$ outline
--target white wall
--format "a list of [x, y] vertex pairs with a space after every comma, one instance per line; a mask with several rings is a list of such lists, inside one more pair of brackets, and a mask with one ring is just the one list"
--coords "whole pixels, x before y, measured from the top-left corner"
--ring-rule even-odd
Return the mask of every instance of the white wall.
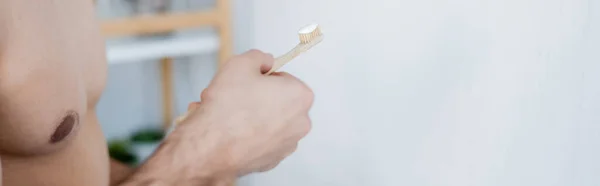
[[600, 2], [589, 0], [450, 0], [255, 0], [253, 14], [255, 47], [278, 54], [283, 53], [297, 42], [295, 31], [306, 23], [321, 23], [326, 37], [323, 43], [284, 68], [307, 82], [315, 91], [316, 101], [311, 114], [314, 122], [313, 132], [301, 143], [297, 152], [272, 172], [250, 176], [241, 181], [241, 185], [254, 186], [363, 186], [367, 185], [380, 186], [534, 186], [585, 186], [600, 185], [600, 67]]

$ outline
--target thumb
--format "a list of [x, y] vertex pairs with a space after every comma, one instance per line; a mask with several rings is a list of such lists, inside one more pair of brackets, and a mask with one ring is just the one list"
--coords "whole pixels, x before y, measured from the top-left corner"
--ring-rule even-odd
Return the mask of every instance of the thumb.
[[261, 51], [253, 49], [238, 56], [231, 60], [232, 65], [237, 66], [238, 70], [247, 73], [251, 73], [262, 74], [268, 72], [272, 68], [274, 61], [273, 55], [265, 53]]
[[200, 106], [200, 102], [193, 102], [188, 105], [188, 109], [184, 114], [180, 116], [175, 119], [175, 123], [176, 125], [186, 120], [190, 113]]

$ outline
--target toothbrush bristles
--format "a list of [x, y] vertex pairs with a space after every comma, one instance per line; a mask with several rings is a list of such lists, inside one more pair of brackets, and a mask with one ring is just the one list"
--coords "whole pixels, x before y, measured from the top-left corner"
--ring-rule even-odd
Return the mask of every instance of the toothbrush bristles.
[[308, 33], [304, 33], [300, 32], [299, 35], [300, 42], [303, 44], [308, 43], [312, 41], [316, 38], [322, 35], [320, 28], [317, 24], [314, 29], [310, 32]]

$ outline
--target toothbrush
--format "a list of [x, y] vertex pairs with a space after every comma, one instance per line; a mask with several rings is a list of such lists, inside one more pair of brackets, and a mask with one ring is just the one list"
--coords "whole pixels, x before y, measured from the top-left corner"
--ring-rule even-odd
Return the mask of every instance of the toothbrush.
[[[298, 32], [300, 43], [295, 47], [291, 50], [283, 55], [275, 59], [275, 61], [272, 67], [265, 75], [269, 75], [276, 71], [302, 53], [307, 51], [319, 43], [323, 40], [323, 35], [318, 24], [312, 24], [302, 28]], [[196, 105], [191, 104], [188, 108], [187, 112], [177, 118], [174, 123], [176, 125], [185, 120], [190, 111], [194, 109]]]
[[265, 74], [269, 75], [271, 74], [286, 64], [302, 53], [307, 51], [319, 43], [323, 40], [323, 35], [318, 24], [312, 24], [302, 28], [298, 31], [300, 43], [294, 48], [287, 53], [275, 59], [273, 67]]

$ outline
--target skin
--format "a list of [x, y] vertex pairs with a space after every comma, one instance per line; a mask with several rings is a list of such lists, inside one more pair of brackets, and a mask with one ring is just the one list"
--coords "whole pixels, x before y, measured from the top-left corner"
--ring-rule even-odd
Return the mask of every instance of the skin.
[[232, 58], [219, 70], [211, 83], [201, 96], [202, 101], [190, 104], [191, 113], [164, 141], [152, 157], [144, 164], [134, 170], [110, 160], [95, 112], [96, 105], [105, 86], [107, 66], [103, 42], [95, 18], [93, 1], [80, 0], [1, 0], [0, 5], [0, 171], [1, 186], [51, 185], [74, 186], [86, 185], [95, 186], [120, 185], [127, 186], [154, 185], [230, 185], [238, 176], [270, 170], [295, 150], [299, 142], [310, 130], [309, 110], [312, 105], [313, 95], [310, 89], [298, 79], [287, 73], [276, 73], [270, 76], [263, 75], [271, 66], [274, 60], [272, 56], [259, 51], [253, 50]]

